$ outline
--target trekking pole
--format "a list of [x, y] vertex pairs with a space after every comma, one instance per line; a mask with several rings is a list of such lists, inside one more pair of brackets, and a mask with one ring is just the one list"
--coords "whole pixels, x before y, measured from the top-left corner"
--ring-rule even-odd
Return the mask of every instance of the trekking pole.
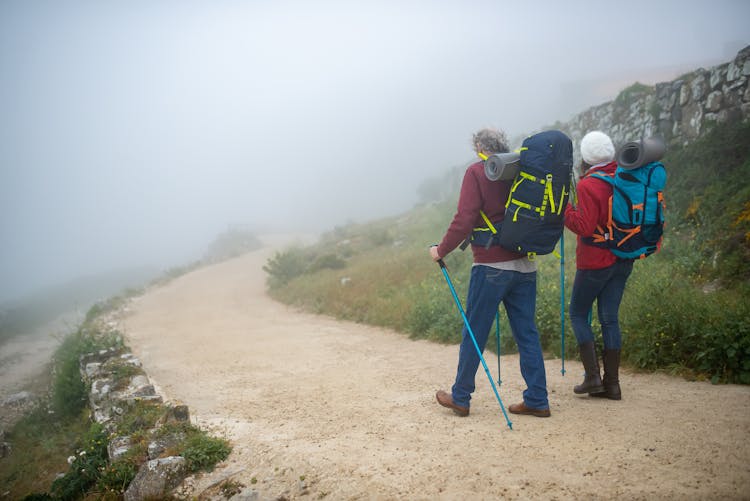
[[561, 322], [561, 360], [562, 362], [561, 373], [564, 377], [566, 371], [565, 370], [565, 305], [565, 271], [564, 267], [565, 263], [564, 255], [564, 228], [560, 238], [560, 272], [561, 306], [560, 310]]
[[499, 386], [502, 384], [501, 378], [500, 353], [501, 355], [500, 338], [500, 316], [499, 309], [496, 313], [496, 330], [497, 352], [498, 374], [498, 378], [497, 382]]
[[504, 406], [482, 353], [482, 352], [476, 340], [467, 317], [462, 306], [448, 273], [447, 268], [443, 260], [441, 258], [438, 263], [462, 317], [465, 325], [473, 343], [499, 404], [506, 421], [508, 427], [512, 430], [512, 422], [510, 421]]

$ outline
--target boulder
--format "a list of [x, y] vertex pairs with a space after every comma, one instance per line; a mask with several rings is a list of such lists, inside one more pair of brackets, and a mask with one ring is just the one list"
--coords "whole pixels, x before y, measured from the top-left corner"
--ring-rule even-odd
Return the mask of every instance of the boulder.
[[139, 501], [152, 498], [157, 499], [165, 498], [168, 492], [179, 485], [186, 475], [186, 460], [178, 455], [164, 458], [147, 461], [141, 467], [126, 491], [124, 497], [125, 501]]
[[716, 112], [720, 110], [722, 105], [723, 95], [721, 91], [712, 91], [708, 96], [706, 100], [706, 110], [710, 112]]

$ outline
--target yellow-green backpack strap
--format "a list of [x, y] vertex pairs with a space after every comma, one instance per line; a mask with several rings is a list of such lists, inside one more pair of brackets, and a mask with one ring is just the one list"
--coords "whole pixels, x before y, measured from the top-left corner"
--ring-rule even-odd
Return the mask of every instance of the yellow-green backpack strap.
[[496, 229], [490, 220], [485, 213], [481, 210], [480, 209], [480, 214], [483, 219], [487, 225], [487, 226], [493, 234], [497, 234], [497, 230]]

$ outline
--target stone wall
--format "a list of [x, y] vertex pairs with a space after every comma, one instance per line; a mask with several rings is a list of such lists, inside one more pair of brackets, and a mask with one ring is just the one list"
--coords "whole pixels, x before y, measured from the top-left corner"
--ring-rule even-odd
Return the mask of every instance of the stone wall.
[[563, 124], [557, 123], [552, 128], [558, 128], [566, 132], [572, 139], [576, 150], [584, 133], [593, 130], [600, 130], [610, 135], [616, 146], [644, 137], [659, 135], [669, 144], [685, 144], [701, 136], [712, 124], [750, 119], [750, 45], [739, 52], [734, 60], [708, 69], [698, 69], [671, 81], [649, 86], [636, 83], [624, 90], [612, 101], [590, 108]]

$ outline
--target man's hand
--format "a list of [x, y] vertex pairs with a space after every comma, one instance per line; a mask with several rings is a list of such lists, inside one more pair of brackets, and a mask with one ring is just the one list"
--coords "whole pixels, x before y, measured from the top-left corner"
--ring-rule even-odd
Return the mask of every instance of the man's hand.
[[440, 257], [437, 250], [439, 246], [435, 245], [430, 247], [429, 251], [431, 256], [433, 260], [437, 262], [441, 259], [441, 255]]

